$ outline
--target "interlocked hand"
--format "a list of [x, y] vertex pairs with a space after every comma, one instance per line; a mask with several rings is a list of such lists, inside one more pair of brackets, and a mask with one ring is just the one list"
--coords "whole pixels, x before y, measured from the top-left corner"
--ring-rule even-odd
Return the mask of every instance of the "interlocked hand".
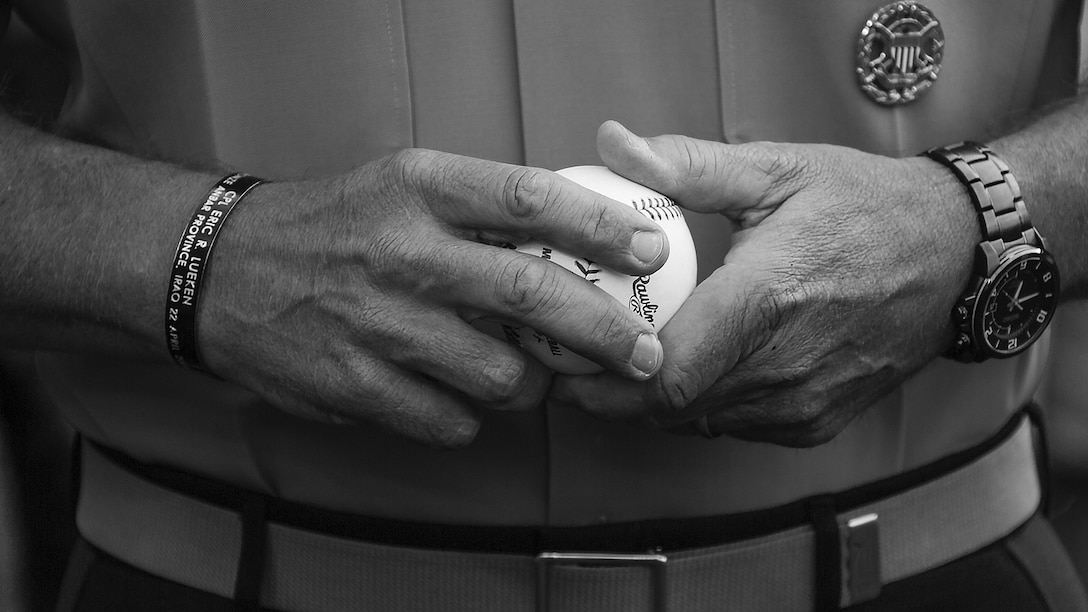
[[224, 378], [242, 384], [288, 412], [325, 420], [374, 422], [398, 433], [433, 445], [456, 446], [471, 442], [480, 426], [480, 407], [502, 410], [528, 410], [541, 404], [551, 380], [551, 372], [519, 350], [470, 326], [475, 319], [489, 318], [534, 327], [623, 377], [645, 381], [660, 363], [660, 346], [652, 327], [607, 294], [556, 265], [494, 244], [535, 238], [630, 274], [646, 274], [660, 267], [668, 255], [667, 241], [657, 226], [636, 211], [602, 197], [550, 172], [422, 150], [407, 150], [327, 181], [270, 183], [257, 188], [235, 212], [219, 240], [202, 301], [198, 337], [208, 369]]
[[660, 334], [666, 359], [657, 376], [645, 383], [632, 383], [608, 374], [557, 379], [554, 396], [605, 418], [646, 420], [662, 427], [676, 427], [705, 415], [710, 432], [795, 446], [815, 445], [831, 439], [854, 417], [948, 347], [954, 336], [949, 314], [970, 273], [973, 246], [981, 239], [968, 197], [951, 173], [926, 158], [892, 159], [838, 146], [759, 143], [729, 145], [674, 136], [639, 139], [614, 122], [602, 125], [597, 141], [602, 158], [612, 170], [669, 196], [688, 209], [724, 214], [737, 225], [733, 244], [721, 267], [702, 283]]

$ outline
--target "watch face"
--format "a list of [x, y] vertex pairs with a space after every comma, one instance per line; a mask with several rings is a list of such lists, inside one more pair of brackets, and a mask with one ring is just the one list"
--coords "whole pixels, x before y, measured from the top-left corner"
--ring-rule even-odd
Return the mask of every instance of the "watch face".
[[1027, 247], [1009, 252], [1010, 257], [1000, 265], [979, 293], [974, 320], [975, 334], [981, 349], [997, 357], [1011, 356], [1023, 351], [1040, 336], [1052, 319], [1057, 305], [1059, 292], [1059, 278], [1055, 264], [1049, 255], [1037, 248]]

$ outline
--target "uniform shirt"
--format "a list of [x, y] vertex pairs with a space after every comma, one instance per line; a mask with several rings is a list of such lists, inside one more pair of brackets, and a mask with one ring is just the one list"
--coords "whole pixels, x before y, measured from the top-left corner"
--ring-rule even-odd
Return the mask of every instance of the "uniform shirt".
[[[61, 120], [64, 128], [139, 155], [189, 162], [219, 161], [274, 180], [341, 172], [404, 147], [417, 146], [548, 168], [597, 163], [594, 132], [602, 120], [617, 118], [639, 134], [676, 133], [732, 143], [761, 140], [839, 143], [887, 155], [912, 155], [928, 147], [988, 135], [1075, 82], [1075, 24], [1058, 0], [927, 0], [947, 38], [941, 77], [918, 101], [904, 106], [880, 107], [861, 93], [854, 74], [856, 46], [864, 21], [883, 3], [854, 0], [681, 0], [665, 3], [648, 0], [522, 0], [259, 2], [70, 2], [66, 9], [79, 72]], [[296, 502], [367, 515], [450, 523], [579, 525], [650, 518], [697, 516], [758, 509], [891, 476], [975, 444], [992, 434], [1032, 395], [1043, 365], [1046, 341], [1021, 358], [972, 366], [939, 359], [863, 414], [829, 444], [803, 451], [725, 438], [710, 441], [602, 422], [565, 407], [547, 406], [526, 414], [486, 412], [478, 438], [469, 448], [452, 452], [425, 448], [368, 426], [348, 427], [312, 423], [281, 413], [244, 389], [162, 363], [43, 354], [38, 363], [58, 403], [81, 434], [149, 463], [172, 466]], [[718, 216], [687, 214], [697, 244], [701, 278], [719, 265], [729, 245], [728, 224]]]

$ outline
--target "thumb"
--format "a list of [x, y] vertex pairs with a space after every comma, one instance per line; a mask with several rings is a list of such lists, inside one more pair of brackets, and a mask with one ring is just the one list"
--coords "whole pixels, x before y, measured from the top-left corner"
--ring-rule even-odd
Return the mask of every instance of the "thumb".
[[607, 121], [599, 127], [597, 135], [598, 154], [612, 171], [671, 197], [686, 208], [701, 212], [720, 212], [745, 225], [753, 224], [750, 216], [755, 212], [760, 219], [803, 186], [801, 169], [806, 166], [793, 147], [766, 142], [733, 145], [676, 135], [667, 135], [644, 138], [631, 132], [617, 121]]

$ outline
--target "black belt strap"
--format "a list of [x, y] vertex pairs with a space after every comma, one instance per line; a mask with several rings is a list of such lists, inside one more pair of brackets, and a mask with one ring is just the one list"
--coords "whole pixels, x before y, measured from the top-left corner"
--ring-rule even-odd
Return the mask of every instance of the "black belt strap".
[[831, 612], [839, 609], [842, 580], [840, 536], [835, 505], [833, 496], [825, 495], [812, 498], [807, 503], [811, 521], [814, 531], [814, 550], [815, 608], [816, 612]]
[[241, 510], [242, 528], [242, 540], [234, 592], [235, 608], [238, 612], [260, 612], [260, 597], [265, 557], [267, 528], [266, 524], [267, 502], [263, 495], [249, 495]]

